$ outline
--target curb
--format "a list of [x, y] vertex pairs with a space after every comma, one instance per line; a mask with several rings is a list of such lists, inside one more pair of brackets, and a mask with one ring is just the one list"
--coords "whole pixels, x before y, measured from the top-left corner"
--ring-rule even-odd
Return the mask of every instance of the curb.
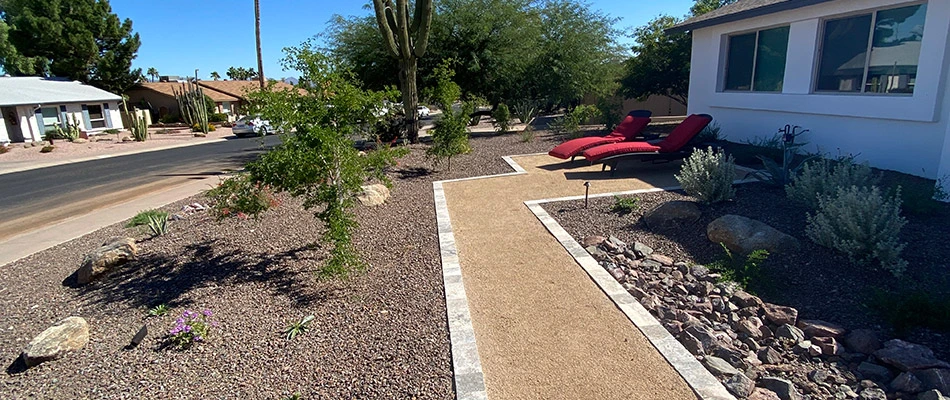
[[55, 161], [44, 163], [12, 168], [7, 170], [0, 170], [0, 175], [20, 172], [62, 165], [103, 159], [131, 155], [157, 151], [200, 145], [223, 142], [229, 140], [227, 136], [222, 138], [210, 139], [204, 141], [189, 143], [185, 143], [155, 148], [136, 150], [132, 150], [118, 153], [101, 155]]

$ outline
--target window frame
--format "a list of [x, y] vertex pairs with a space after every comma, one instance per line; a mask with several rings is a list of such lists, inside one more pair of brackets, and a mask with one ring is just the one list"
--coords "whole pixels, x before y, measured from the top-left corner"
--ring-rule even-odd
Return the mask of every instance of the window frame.
[[[811, 84], [810, 93], [815, 94], [841, 96], [876, 96], [899, 97], [913, 97], [916, 90], [916, 84], [914, 92], [908, 93], [866, 92], [870, 60], [870, 54], [873, 47], [874, 33], [876, 27], [878, 12], [926, 4], [928, 8], [925, 19], [929, 16], [929, 1], [925, 0], [905, 3], [897, 5], [890, 5], [824, 17], [819, 20], [819, 24]], [[820, 77], [821, 59], [825, 45], [824, 40], [828, 22], [838, 20], [856, 17], [871, 14], [871, 17], [867, 46], [865, 50], [865, 62], [859, 91], [820, 90], [817, 88]], [[920, 67], [920, 54], [918, 54], [917, 66]]]
[[[758, 61], [758, 53], [760, 32], [785, 27], [791, 31], [791, 23], [784, 23], [770, 26], [733, 32], [725, 34], [725, 49], [721, 56], [723, 61], [722, 63], [723, 67], [721, 71], [720, 92], [727, 93], [762, 93], [769, 94], [782, 93], [784, 90], [784, 81], [785, 73], [783, 70], [783, 90], [773, 91], [755, 91], [755, 74]], [[728, 80], [729, 58], [729, 54], [733, 37], [745, 35], [755, 33], [755, 40], [753, 44], [752, 69], [751, 79], [748, 90], [731, 89], [727, 89]], [[787, 64], [788, 48], [786, 48], [786, 66]], [[788, 39], [790, 41], [790, 34]]]
[[[90, 129], [108, 129], [108, 124], [106, 120], [106, 116], [104, 104], [94, 103], [92, 104], [87, 104], [87, 111], [89, 122]], [[93, 114], [90, 108], [94, 106], [99, 107], [100, 111], [101, 118], [94, 119], [92, 116]], [[95, 127], [93, 122], [99, 122], [100, 120], [103, 125], [102, 127]]]
[[[44, 126], [44, 130], [46, 129], [50, 129], [53, 127], [61, 127], [61, 128], [65, 126], [65, 121], [62, 120], [61, 115], [60, 108], [56, 105], [52, 106], [44, 106], [40, 107], [40, 114], [44, 120], [38, 121]], [[42, 116], [42, 109], [53, 109], [55, 112], [56, 124], [47, 125], [45, 119], [48, 117]]]

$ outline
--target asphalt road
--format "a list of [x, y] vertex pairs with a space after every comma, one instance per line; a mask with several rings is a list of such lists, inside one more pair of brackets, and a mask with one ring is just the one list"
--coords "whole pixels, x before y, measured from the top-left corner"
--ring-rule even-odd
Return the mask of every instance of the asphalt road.
[[[0, 175], [0, 240], [75, 216], [142, 196], [172, 186], [242, 168], [245, 163], [255, 158], [262, 152], [260, 138], [237, 138], [221, 142], [107, 158]], [[278, 136], [270, 136], [265, 138], [265, 148], [281, 143]]]

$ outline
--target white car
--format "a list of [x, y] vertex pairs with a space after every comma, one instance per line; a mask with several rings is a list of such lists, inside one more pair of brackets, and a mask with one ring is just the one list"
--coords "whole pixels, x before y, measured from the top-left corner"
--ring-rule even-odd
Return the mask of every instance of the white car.
[[419, 117], [422, 118], [428, 118], [430, 115], [430, 110], [429, 108], [425, 106], [419, 105], [417, 108], [417, 112]]
[[245, 116], [236, 121], [231, 131], [238, 137], [247, 136], [267, 135], [273, 133], [273, 129], [272, 128], [267, 120], [263, 120], [258, 116]]

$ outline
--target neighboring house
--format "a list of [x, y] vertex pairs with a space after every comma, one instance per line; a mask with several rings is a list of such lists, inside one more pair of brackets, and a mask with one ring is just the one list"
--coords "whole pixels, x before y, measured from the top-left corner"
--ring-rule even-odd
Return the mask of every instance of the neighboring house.
[[43, 140], [45, 132], [58, 126], [63, 127], [68, 123], [78, 123], [82, 131], [88, 135], [96, 134], [112, 128], [122, 129], [123, 125], [119, 110], [121, 97], [115, 94], [75, 81], [54, 78], [34, 77], [0, 77], [0, 143], [13, 142], [31, 142]]
[[[129, 104], [144, 109], [149, 109], [153, 115], [153, 120], [159, 121], [167, 115], [180, 116], [179, 104], [175, 96], [175, 91], [181, 92], [186, 85], [182, 82], [142, 82], [125, 91]], [[213, 89], [203, 88], [203, 93], [216, 103], [217, 113], [236, 114], [241, 100], [239, 98]]]
[[811, 131], [798, 140], [808, 142], [811, 150], [819, 150], [831, 156], [854, 154], [873, 165], [933, 179], [950, 175], [950, 35], [950, 2], [945, 0], [917, 1], [871, 0], [742, 0], [686, 21], [669, 31], [690, 31], [693, 38], [688, 112], [712, 114], [729, 140], [742, 141], [758, 137], [769, 137], [786, 124], [799, 125]]
[[[247, 93], [260, 90], [260, 84], [258, 80], [248, 81], [224, 80], [212, 81], [198, 81], [198, 84], [204, 88], [214, 90], [240, 99], [236, 104], [231, 104], [231, 108], [230, 112], [235, 115], [242, 115], [242, 107], [247, 104]], [[274, 89], [281, 90], [293, 88], [293, 85], [283, 82], [274, 82]], [[221, 111], [226, 113], [229, 111]]]

